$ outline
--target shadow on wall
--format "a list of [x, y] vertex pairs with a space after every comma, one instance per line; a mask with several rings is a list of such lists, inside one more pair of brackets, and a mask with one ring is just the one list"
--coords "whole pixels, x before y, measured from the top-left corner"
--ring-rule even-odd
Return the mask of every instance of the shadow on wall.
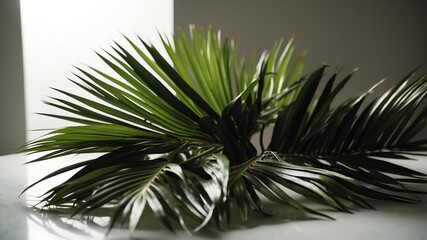
[[[402, 0], [359, 1], [355, 0], [344, 1], [336, 0], [315, 1], [307, 0], [267, 0], [263, 1], [251, 0], [241, 1], [237, 0], [233, 1], [219, 0], [215, 1], [181, 0], [175, 2], [175, 27], [181, 27], [185, 29], [190, 24], [205, 28], [210, 25], [215, 29], [222, 29], [223, 35], [234, 39], [239, 51], [243, 55], [250, 56], [255, 50], [259, 53], [264, 49], [269, 49], [273, 43], [281, 38], [288, 39], [295, 36], [296, 54], [308, 49], [306, 61], [305, 72], [309, 73], [324, 63], [330, 65], [329, 73], [341, 68], [344, 74], [358, 67], [359, 71], [337, 100], [341, 101], [358, 93], [364, 92], [381, 79], [388, 78], [385, 82], [377, 88], [376, 95], [381, 94], [393, 84], [415, 68], [419, 66], [418, 75], [427, 73], [427, 29], [425, 25], [427, 18], [425, 11], [427, 7], [427, 1], [419, 0], [408, 1]], [[427, 128], [420, 135], [427, 136]]]
[[0, 44], [0, 130], [0, 155], [10, 154], [16, 152], [17, 148], [21, 147], [25, 142], [25, 118], [24, 95], [23, 66], [21, 38], [20, 13], [20, 1], [14, 0], [0, 0], [0, 29], [1, 33]]

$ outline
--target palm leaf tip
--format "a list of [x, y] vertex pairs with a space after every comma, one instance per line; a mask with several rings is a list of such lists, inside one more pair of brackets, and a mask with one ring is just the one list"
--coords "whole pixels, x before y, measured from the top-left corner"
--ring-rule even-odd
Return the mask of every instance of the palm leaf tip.
[[[293, 40], [285, 45], [280, 41], [256, 63], [239, 59], [232, 41], [224, 41], [211, 30], [201, 31], [191, 28], [189, 38], [181, 31], [172, 40], [161, 38], [167, 55], [163, 57], [158, 49], [139, 39], [135, 41], [125, 37], [129, 46], [117, 43], [112, 52], [96, 53], [114, 74], [94, 68], [79, 68], [73, 82], [92, 97], [57, 89], [66, 98], [53, 98], [46, 103], [73, 115], [42, 113], [48, 116], [70, 121], [78, 125], [54, 130], [43, 137], [29, 143], [24, 152], [45, 154], [34, 161], [40, 161], [73, 154], [97, 153], [101, 156], [62, 168], [42, 178], [39, 182], [69, 171], [77, 171], [72, 177], [47, 192], [42, 199], [48, 208], [65, 207], [72, 209], [77, 214], [87, 214], [107, 206], [115, 206], [110, 226], [126, 221], [133, 232], [148, 206], [162, 223], [172, 231], [178, 226], [189, 232], [197, 231], [214, 222], [219, 229], [229, 224], [232, 211], [237, 208], [242, 219], [248, 219], [253, 211], [268, 215], [263, 206], [265, 199], [325, 218], [330, 217], [309, 204], [303, 204], [302, 197], [339, 211], [350, 212], [357, 208], [371, 208], [368, 198], [410, 202], [417, 200], [413, 196], [424, 192], [410, 188], [412, 183], [427, 183], [426, 175], [401, 164], [427, 152], [427, 139], [414, 139], [427, 124], [425, 100], [427, 85], [425, 76], [417, 78], [411, 73], [380, 97], [373, 100], [367, 98], [373, 88], [334, 107], [335, 98], [351, 79], [353, 72], [339, 81], [339, 73], [334, 74], [322, 85], [327, 66], [323, 66], [306, 77], [302, 77], [304, 55], [292, 61], [294, 49]], [[270, 137], [264, 133], [269, 127], [274, 131]]]

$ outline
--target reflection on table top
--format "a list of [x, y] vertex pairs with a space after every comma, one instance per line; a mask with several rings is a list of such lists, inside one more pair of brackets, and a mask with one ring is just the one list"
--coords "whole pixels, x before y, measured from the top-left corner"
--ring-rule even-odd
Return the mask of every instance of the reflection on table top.
[[[99, 211], [89, 218], [81, 219], [70, 219], [66, 213], [48, 213], [35, 210], [29, 206], [35, 203], [32, 196], [36, 196], [67, 177], [53, 179], [37, 186], [19, 199], [18, 196], [24, 188], [54, 170], [78, 160], [70, 157], [66, 157], [32, 164], [24, 165], [31, 158], [21, 154], [0, 156], [0, 239], [10, 240], [17, 239], [26, 239], [30, 240], [41, 239], [164, 239], [186, 239], [190, 238], [185, 232], [179, 231], [174, 234], [162, 227], [152, 214], [148, 212], [141, 221], [141, 228], [130, 235], [128, 228], [114, 228], [109, 235], [105, 236], [109, 220], [110, 211]], [[384, 201], [370, 201], [378, 211], [362, 209], [357, 210], [354, 214], [350, 214], [331, 211], [322, 206], [318, 206], [317, 209], [324, 209], [327, 214], [335, 218], [335, 221], [311, 218], [293, 209], [281, 207], [271, 204], [266, 206], [267, 211], [274, 212], [275, 216], [271, 217], [255, 217], [247, 222], [240, 222], [235, 219], [228, 230], [219, 231], [212, 228], [193, 234], [190, 239], [244, 239], [250, 240], [291, 239], [402, 239], [416, 239], [423, 240], [427, 239], [427, 195], [419, 196], [423, 202], [416, 204], [408, 204]], [[420, 157], [419, 161], [406, 161], [404, 165], [422, 172], [427, 172], [427, 158]], [[416, 186], [420, 189], [427, 191], [427, 186]]]

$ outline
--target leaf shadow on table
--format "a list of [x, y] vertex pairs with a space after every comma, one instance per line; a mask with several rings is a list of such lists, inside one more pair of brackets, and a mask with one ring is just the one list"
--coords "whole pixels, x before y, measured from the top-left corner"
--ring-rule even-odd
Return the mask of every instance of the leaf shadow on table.
[[[90, 216], [79, 216], [70, 218], [71, 212], [63, 210], [46, 210], [35, 208], [25, 207], [28, 219], [50, 233], [62, 239], [91, 239], [95, 238], [100, 239], [167, 239], [172, 238], [176, 240], [181, 239], [189, 239], [190, 237], [185, 231], [178, 229], [174, 234], [164, 227], [151, 211], [145, 212], [138, 225], [137, 230], [131, 233], [125, 224], [122, 226], [115, 226], [111, 232], [106, 236], [110, 217], [112, 213], [111, 209], [101, 209], [92, 213]], [[247, 229], [251, 229], [268, 225], [273, 225], [284, 224], [301, 221], [328, 220], [306, 215], [306, 214], [298, 210], [273, 203], [266, 202], [264, 206], [266, 212], [271, 214], [271, 216], [264, 216], [257, 214], [250, 214], [248, 220], [244, 221], [240, 219], [239, 212], [235, 209], [233, 209], [229, 226], [225, 229], [217, 229], [214, 222], [209, 223], [207, 227], [191, 235], [191, 239], [221, 239], [225, 233]]]

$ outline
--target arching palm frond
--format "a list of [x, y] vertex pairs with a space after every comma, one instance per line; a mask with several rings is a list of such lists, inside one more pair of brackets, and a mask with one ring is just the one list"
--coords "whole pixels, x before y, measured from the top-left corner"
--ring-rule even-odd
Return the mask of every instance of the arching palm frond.
[[310, 77], [302, 88], [300, 94], [297, 99], [279, 113], [274, 128], [269, 150], [277, 152], [289, 162], [294, 164], [312, 166], [337, 172], [374, 186], [393, 191], [407, 191], [402, 188], [402, 184], [408, 179], [397, 179], [388, 175], [413, 178], [412, 180], [426, 181], [425, 174], [399, 166], [386, 160], [388, 158], [406, 160], [412, 153], [424, 155], [427, 149], [425, 140], [417, 141], [413, 140], [416, 134], [425, 127], [427, 108], [421, 104], [427, 93], [427, 81], [424, 76], [411, 81], [412, 73], [403, 79], [382, 96], [363, 107], [363, 103], [373, 89], [344, 103], [332, 109], [331, 104], [337, 94], [352, 75], [349, 75], [333, 89], [336, 73], [331, 77], [318, 99], [314, 99], [314, 94], [321, 79], [324, 68], [321, 68]]
[[[111, 206], [115, 208], [110, 227], [119, 221], [128, 221], [131, 229], [135, 229], [147, 205], [171, 231], [177, 225], [189, 231], [197, 231], [213, 221], [220, 228], [229, 222], [233, 205], [237, 206], [244, 220], [252, 210], [267, 214], [263, 209], [265, 199], [290, 206], [303, 211], [328, 218], [326, 214], [300, 203], [301, 196], [345, 212], [350, 212], [355, 207], [372, 208], [367, 198], [414, 202], [413, 194], [421, 193], [408, 187], [409, 182], [427, 182], [426, 175], [391, 162], [387, 159], [405, 159], [427, 150], [426, 139], [414, 140], [414, 136], [425, 127], [427, 109], [422, 103], [427, 93], [426, 77], [410, 80], [411, 75], [406, 77], [383, 96], [363, 105], [372, 89], [332, 108], [335, 97], [350, 79], [351, 74], [335, 85], [337, 74], [333, 75], [321, 90], [319, 86], [327, 67], [322, 67], [307, 77], [301, 77], [304, 57], [290, 60], [294, 49], [292, 41], [284, 46], [282, 42], [275, 44], [271, 51], [263, 53], [258, 62], [253, 61], [247, 66], [245, 60], [238, 60], [233, 41], [224, 41], [210, 29], [206, 32], [191, 28], [189, 39], [181, 30], [173, 40], [161, 39], [168, 56], [162, 56], [157, 49], [141, 40], [133, 41], [125, 37], [129, 45], [114, 45], [113, 51], [97, 54], [115, 74], [108, 74], [98, 68], [79, 69], [73, 82], [98, 100], [57, 89], [65, 98], [53, 98], [46, 103], [73, 115], [43, 114], [73, 122], [78, 125], [55, 130], [40, 139], [28, 143], [24, 152], [45, 154], [33, 161], [40, 161], [73, 154], [98, 153], [100, 157], [90, 158], [55, 171], [30, 186], [65, 172], [77, 171], [72, 177], [47, 192], [41, 200], [47, 208], [64, 207], [73, 209], [75, 214], [87, 214], [102, 207]], [[267, 127], [274, 129], [272, 136], [264, 136]]]

